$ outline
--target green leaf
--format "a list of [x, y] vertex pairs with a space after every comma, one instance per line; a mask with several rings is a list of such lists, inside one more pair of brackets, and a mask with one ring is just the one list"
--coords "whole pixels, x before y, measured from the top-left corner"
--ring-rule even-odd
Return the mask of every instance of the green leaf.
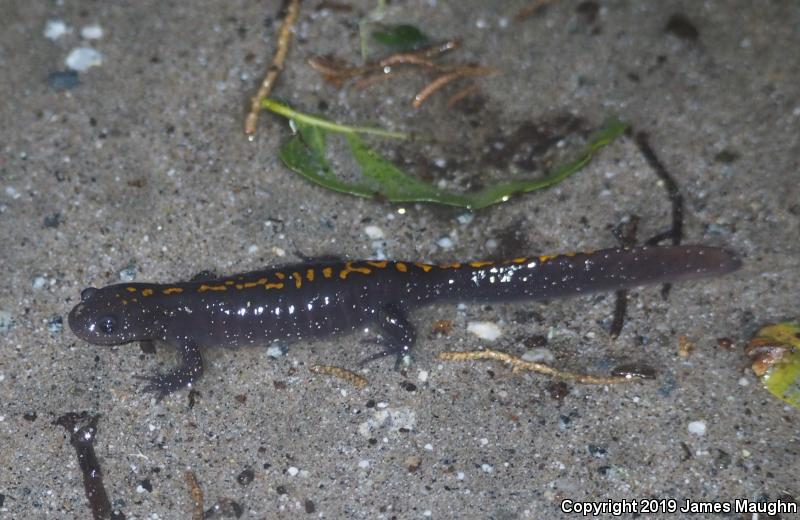
[[[477, 192], [461, 193], [445, 191], [408, 174], [366, 145], [358, 133], [376, 134], [385, 137], [406, 138], [405, 134], [397, 133], [369, 127], [352, 127], [297, 112], [285, 105], [269, 100], [263, 107], [291, 118], [297, 130], [296, 134], [279, 149], [279, 157], [286, 166], [312, 182], [334, 191], [362, 197], [375, 197], [398, 203], [427, 202], [478, 210], [507, 200], [512, 196], [545, 188], [557, 184], [586, 166], [598, 151], [609, 144], [625, 131], [626, 125], [618, 120], [612, 119], [588, 142], [585, 148], [577, 158], [558, 167], [546, 175], [537, 178], [512, 180], [489, 186]], [[333, 169], [327, 159], [326, 135], [329, 131], [344, 134], [351, 154], [361, 170], [361, 178], [354, 182], [345, 181]]]
[[783, 322], [763, 327], [750, 342], [748, 346], [748, 352], [758, 356], [753, 364], [753, 368], [756, 373], [761, 374], [760, 379], [770, 393], [796, 408], [800, 408], [800, 323], [792, 322]]
[[405, 51], [417, 48], [427, 43], [429, 38], [419, 29], [415, 26], [407, 24], [398, 24], [400, 25], [385, 26], [378, 30], [372, 32], [371, 35], [373, 40], [395, 51]]

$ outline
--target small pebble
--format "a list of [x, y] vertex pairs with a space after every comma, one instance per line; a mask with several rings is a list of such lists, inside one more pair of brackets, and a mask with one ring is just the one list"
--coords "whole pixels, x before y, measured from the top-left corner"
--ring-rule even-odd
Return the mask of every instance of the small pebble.
[[367, 460], [360, 460], [358, 464], [359, 468], [363, 469], [367, 469], [370, 465], [369, 461]]
[[80, 33], [82, 38], [89, 40], [94, 40], [102, 38], [104, 32], [101, 26], [95, 24], [91, 25], [85, 26], [81, 29]]
[[384, 234], [383, 230], [379, 227], [374, 225], [369, 225], [364, 228], [364, 231], [370, 239], [374, 240], [384, 238]]
[[277, 345], [273, 345], [269, 347], [268, 346], [266, 354], [270, 357], [275, 358], [279, 358], [283, 356], [284, 354], [284, 350], [281, 346]]
[[125, 283], [134, 281], [137, 274], [137, 270], [135, 266], [129, 265], [121, 270], [118, 275], [120, 281]]
[[75, 70], [67, 70], [65, 71], [57, 71], [49, 73], [47, 81], [50, 87], [57, 91], [71, 90], [80, 84], [78, 74]]
[[490, 341], [494, 341], [502, 335], [502, 331], [498, 325], [492, 322], [480, 321], [470, 322], [467, 325], [467, 331], [483, 339]]
[[418, 373], [418, 380], [423, 383], [427, 381], [429, 376], [429, 375], [428, 371], [422, 370], [421, 369]]
[[693, 421], [688, 424], [687, 430], [688, 428], [689, 433], [696, 435], [701, 436], [705, 435], [706, 431], [706, 425], [705, 421]]
[[42, 276], [36, 276], [33, 280], [32, 284], [32, 288], [35, 290], [40, 290], [46, 286], [47, 284], [47, 278], [46, 278]]
[[287, 473], [292, 477], [297, 476], [298, 472], [299, 474], [299, 469], [293, 466], [292, 466], [287, 469]]
[[451, 249], [453, 246], [453, 241], [449, 236], [445, 236], [437, 240], [436, 244], [443, 249]]
[[45, 26], [44, 35], [45, 37], [54, 41], [66, 34], [70, 33], [72, 29], [66, 25], [66, 23], [61, 20], [48, 20]]
[[472, 222], [474, 218], [474, 214], [472, 213], [464, 213], [460, 215], [457, 218], [458, 223], [462, 225], [466, 225]]
[[54, 333], [61, 333], [63, 330], [63, 320], [62, 316], [58, 315], [53, 315], [48, 321], [47, 325], [49, 332]]
[[536, 347], [528, 350], [522, 355], [522, 359], [525, 361], [537, 363], [544, 363], [549, 364], [554, 362], [555, 358], [553, 354], [549, 349], [541, 347]]
[[97, 50], [87, 47], [79, 47], [72, 50], [67, 57], [65, 61], [65, 64], [68, 68], [79, 72], [88, 70], [89, 68], [102, 65], [103, 61], [103, 55]]
[[13, 321], [12, 316], [10, 312], [4, 310], [0, 310], [0, 333], [8, 333], [13, 327]]

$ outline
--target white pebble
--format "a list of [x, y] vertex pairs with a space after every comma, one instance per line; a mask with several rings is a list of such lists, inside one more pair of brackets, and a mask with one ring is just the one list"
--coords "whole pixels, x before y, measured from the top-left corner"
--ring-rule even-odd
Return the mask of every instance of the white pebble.
[[448, 235], [437, 240], [437, 245], [443, 249], [451, 249], [453, 246], [453, 241]]
[[742, 377], [738, 379], [738, 385], [744, 387], [749, 386], [749, 382], [748, 378], [744, 377]]
[[364, 228], [364, 232], [366, 233], [369, 238], [374, 240], [384, 238], [384, 231], [380, 227], [373, 225], [369, 225]]
[[688, 429], [689, 433], [696, 435], [701, 436], [705, 435], [706, 431], [706, 425], [705, 421], [693, 421], [688, 424]]
[[466, 225], [470, 223], [474, 218], [474, 214], [472, 213], [463, 213], [457, 217], [457, 221], [462, 225]]
[[20, 198], [21, 194], [14, 187], [10, 186], [9, 186], [5, 188], [5, 193], [10, 197], [15, 200]]
[[428, 380], [429, 372], [424, 370], [420, 370], [418, 373], [418, 380], [423, 383], [427, 381]]
[[433, 448], [432, 444], [428, 443], [429, 444], [425, 444], [424, 447], [425, 450], [432, 451], [433, 449]]
[[252, 255], [253, 254], [257, 253], [258, 249], [258, 246], [256, 245], [250, 245], [248, 248], [248, 253]]
[[32, 288], [35, 290], [39, 290], [43, 288], [44, 288], [47, 283], [47, 279], [45, 277], [41, 276], [36, 276], [38, 277], [35, 277], [32, 284]]
[[62, 20], [50, 20], [46, 22], [44, 33], [45, 37], [54, 41], [62, 36], [71, 32], [71, 28], [66, 25]]
[[485, 463], [481, 465], [481, 468], [485, 473], [489, 474], [493, 472], [493, 466]]
[[467, 331], [483, 339], [490, 341], [494, 341], [502, 335], [502, 331], [498, 325], [492, 322], [477, 321], [467, 323]]
[[370, 465], [369, 461], [367, 460], [360, 460], [358, 464], [359, 468], [363, 469], [367, 469]]
[[267, 352], [266, 352], [268, 356], [274, 358], [278, 358], [284, 355], [282, 348], [279, 346], [271, 346], [267, 348]]
[[498, 241], [494, 238], [489, 238], [485, 243], [485, 248], [491, 251], [496, 250], [499, 245]]
[[103, 55], [97, 50], [87, 47], [79, 47], [72, 50], [67, 57], [65, 61], [66, 66], [71, 69], [77, 71], [84, 71], [92, 67], [102, 65], [103, 61]]
[[553, 354], [549, 349], [541, 347], [536, 347], [528, 350], [523, 354], [522, 359], [525, 361], [537, 363], [544, 363], [549, 364], [554, 362], [555, 358]]
[[86, 26], [81, 29], [81, 37], [88, 40], [94, 40], [102, 38], [104, 32], [101, 26], [96, 24]]
[[287, 469], [287, 473], [291, 476], [293, 477], [297, 475], [299, 473], [299, 469], [293, 466], [292, 466]]

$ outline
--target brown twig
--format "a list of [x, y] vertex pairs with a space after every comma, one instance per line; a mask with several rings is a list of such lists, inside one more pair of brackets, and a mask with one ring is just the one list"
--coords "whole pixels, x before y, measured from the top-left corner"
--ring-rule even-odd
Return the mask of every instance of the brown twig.
[[513, 372], [528, 371], [535, 372], [558, 378], [586, 384], [612, 384], [627, 383], [640, 377], [633, 374], [626, 376], [610, 376], [606, 377], [581, 374], [558, 370], [545, 364], [526, 361], [518, 357], [504, 352], [487, 349], [486, 350], [458, 352], [443, 352], [439, 354], [439, 359], [444, 360], [462, 361], [475, 360], [496, 360], [511, 364]]
[[552, 0], [533, 0], [527, 5], [519, 11], [517, 13], [514, 18], [516, 22], [520, 22], [524, 20], [532, 14], [542, 8], [546, 6], [552, 2]]
[[412, 104], [413, 108], [419, 108], [431, 94], [439, 90], [449, 83], [461, 77], [472, 77], [493, 75], [499, 72], [497, 69], [475, 66], [462, 66], [438, 76], [415, 95]]
[[311, 372], [326, 375], [331, 375], [347, 381], [351, 383], [359, 389], [363, 388], [368, 384], [368, 380], [362, 376], [344, 368], [327, 365], [312, 365], [309, 369]]
[[193, 471], [189, 470], [184, 473], [185, 480], [189, 488], [189, 493], [192, 500], [192, 520], [204, 520], [204, 509], [203, 505], [204, 499], [203, 492]]
[[452, 95], [449, 99], [447, 103], [448, 110], [451, 109], [461, 101], [478, 90], [478, 85], [474, 82]]
[[245, 134], [251, 135], [255, 132], [259, 113], [260, 113], [262, 100], [266, 98], [270, 93], [279, 74], [283, 70], [291, 39], [292, 29], [297, 19], [299, 13], [301, 0], [290, 0], [283, 23], [280, 30], [278, 39], [276, 52], [258, 91], [251, 101], [251, 108], [245, 119], [244, 130]]
[[440, 68], [430, 60], [459, 47], [461, 43], [457, 40], [449, 40], [440, 44], [411, 52], [403, 52], [394, 54], [380, 60], [367, 63], [361, 66], [348, 66], [343, 61], [327, 56], [316, 56], [309, 59], [308, 64], [315, 70], [322, 74], [326, 80], [339, 84], [346, 80], [372, 73], [385, 73], [385, 68], [402, 65], [417, 66], [428, 68]]
[[[395, 69], [401, 66], [416, 69], [425, 69], [438, 72], [439, 76], [425, 86], [414, 98], [412, 105], [417, 108], [432, 94], [451, 82], [463, 77], [473, 77], [493, 75], [501, 72], [496, 69], [474, 65], [454, 64], [456, 65], [436, 64], [433, 60], [461, 46], [459, 40], [450, 40], [415, 51], [397, 53], [361, 66], [350, 66], [334, 57], [326, 56], [311, 57], [308, 62], [311, 67], [322, 75], [325, 80], [340, 88], [345, 81], [355, 78], [359, 78], [354, 87], [360, 90], [397, 76], [400, 72]], [[462, 94], [463, 98], [478, 87], [471, 87], [469, 91]], [[452, 104], [458, 103], [459, 97]]]

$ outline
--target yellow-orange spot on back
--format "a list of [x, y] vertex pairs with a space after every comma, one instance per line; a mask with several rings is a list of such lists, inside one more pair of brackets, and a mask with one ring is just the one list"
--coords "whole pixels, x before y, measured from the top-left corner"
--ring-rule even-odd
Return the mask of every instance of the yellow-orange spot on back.
[[295, 285], [297, 289], [301, 288], [302, 284], [302, 278], [299, 272], [294, 272], [293, 271], [292, 276], [294, 279]]
[[332, 274], [332, 268], [328, 267], [324, 267], [322, 271], [325, 278], [331, 278]]
[[469, 263], [470, 266], [474, 268], [479, 268], [492, 265], [495, 263], [491, 261], [474, 261]]
[[539, 256], [540, 263], [545, 263], [557, 257], [555, 256], [557, 255], [543, 255]]
[[138, 290], [134, 287], [126, 287], [126, 290], [131, 293], [134, 293]]
[[425, 272], [429, 272], [433, 267], [433, 266], [428, 264], [416, 262], [415, 261], [414, 265], [419, 268], [423, 270]]
[[388, 263], [387, 261], [368, 261], [365, 263], [373, 267], [382, 269], [387, 267]]
[[164, 295], [179, 294], [183, 292], [183, 288], [177, 287], [170, 287], [172, 288], [167, 288], [162, 291]]
[[265, 289], [282, 289], [284, 288], [284, 284], [282, 283], [269, 283], [265, 284]]
[[240, 290], [244, 288], [244, 285], [242, 284], [237, 284], [235, 285], [236, 289]]
[[275, 275], [278, 279], [283, 280], [287, 277], [286, 276], [284, 273], [280, 272], [276, 272]]
[[442, 269], [457, 269], [461, 268], [462, 264], [458, 262], [453, 262], [451, 263], [447, 263], [439, 264], [438, 267]]
[[521, 264], [527, 262], [528, 259], [525, 257], [519, 257], [512, 259], [511, 262], [517, 264]]
[[563, 254], [565, 255], [563, 256], [573, 257], [577, 255], [579, 253], [575, 252], [568, 252]]
[[347, 262], [344, 269], [338, 274], [341, 279], [346, 279], [351, 272], [357, 272], [363, 274], [370, 274], [371, 270], [366, 267], [362, 267], [354, 266], [352, 262]]
[[121, 300], [121, 301], [123, 305], [127, 305], [128, 304], [128, 300], [124, 299]]
[[407, 272], [408, 269], [406, 264], [402, 262], [397, 262], [395, 265], [396, 269], [401, 272]]
[[203, 284], [199, 287], [198, 292], [215, 291], [215, 292], [220, 291], [226, 291], [227, 287], [224, 285], [211, 285]]
[[315, 273], [314, 269], [309, 268], [306, 272], [306, 277], [309, 282], [313, 282], [313, 281], [315, 277]]
[[232, 280], [226, 280], [224, 283], [229, 286], [234, 285], [235, 282]]
[[[264, 281], [262, 282], [260, 280], [256, 282], [246, 282], [242, 284], [243, 288], [251, 288], [256, 287], [261, 284], [266, 283], [266, 279], [261, 279]], [[237, 289], [241, 286], [237, 285]]]
[[142, 294], [143, 297], [147, 297], [152, 295], [153, 294], [153, 290], [148, 288], [147, 289], [143, 289], [141, 294]]

